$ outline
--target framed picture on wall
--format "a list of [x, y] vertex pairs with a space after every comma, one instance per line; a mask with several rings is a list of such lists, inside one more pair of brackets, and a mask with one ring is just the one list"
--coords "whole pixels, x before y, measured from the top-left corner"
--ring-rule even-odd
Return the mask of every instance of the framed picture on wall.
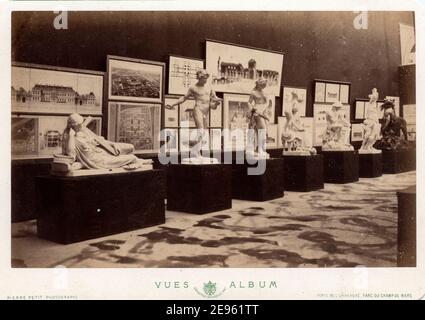
[[102, 135], [102, 118], [100, 117], [92, 117], [91, 121], [87, 124], [87, 128], [91, 130], [94, 133], [100, 136]]
[[62, 116], [39, 116], [39, 124], [38, 145], [39, 147], [38, 152], [39, 156], [47, 157], [51, 157], [55, 154], [62, 154], [62, 144], [63, 132], [67, 125], [67, 121], [68, 117]]
[[204, 68], [204, 60], [192, 58], [183, 57], [175, 55], [169, 55], [168, 89], [168, 93], [171, 94], [183, 95], [186, 94], [190, 86], [194, 85], [197, 81], [196, 76], [196, 72]]
[[408, 124], [407, 127], [407, 140], [410, 141], [416, 141], [416, 124]]
[[280, 96], [280, 91], [283, 66], [284, 53], [265, 49], [255, 48], [214, 40], [206, 39], [206, 68], [210, 76], [212, 87], [216, 92], [234, 93], [249, 94], [255, 86], [255, 81], [259, 78], [263, 78], [267, 80], [267, 85], [264, 91], [267, 95]]
[[354, 142], [358, 142], [363, 141], [364, 137], [364, 127], [362, 123], [353, 123], [351, 129], [351, 141]]
[[109, 102], [108, 140], [119, 142], [130, 143], [134, 145], [136, 153], [155, 153], [159, 151], [159, 135], [161, 127], [161, 104], [143, 103], [117, 102]]
[[108, 100], [114, 100], [140, 102], [162, 103], [164, 92], [165, 63], [153, 61], [108, 55], [107, 60], [108, 88]]
[[[179, 107], [178, 105], [173, 108], [174, 109], [169, 109], [164, 107], [164, 127], [173, 128], [178, 128], [179, 126]], [[164, 101], [164, 106], [173, 104], [177, 101], [179, 97], [177, 96], [167, 96], [166, 94]]]
[[358, 120], [365, 119], [365, 104], [369, 101], [365, 99], [356, 99], [355, 102], [355, 118], [353, 119]]
[[314, 79], [314, 103], [329, 103], [331, 104], [340, 101], [344, 104], [348, 104], [350, 101], [350, 92], [351, 84], [348, 82], [344, 82], [328, 80]]
[[[193, 110], [195, 106], [195, 100], [191, 99], [189, 99], [179, 105], [179, 125], [180, 127], [184, 127], [195, 128], [196, 126], [195, 121], [193, 115]], [[209, 112], [207, 117], [211, 117]], [[207, 124], [209, 124], [209, 119], [207, 119]]]
[[34, 157], [38, 156], [38, 141], [39, 121], [38, 117], [34, 116], [12, 116], [11, 127], [11, 147], [12, 157], [19, 156], [23, 156]]
[[104, 72], [32, 64], [12, 62], [11, 85], [11, 102], [12, 112], [42, 113], [65, 114], [69, 114], [77, 112], [83, 114], [102, 115], [103, 86]]
[[282, 116], [285, 116], [285, 112], [291, 112], [294, 105], [298, 110], [300, 116], [306, 116], [307, 92], [306, 88], [286, 86], [283, 89]]
[[222, 131], [221, 129], [213, 128], [211, 129], [210, 130], [210, 144], [211, 150], [221, 150], [222, 148]]
[[411, 104], [409, 105], [403, 105], [403, 117], [406, 121], [407, 124], [412, 125], [416, 124], [416, 106], [415, 104]]
[[276, 124], [271, 124], [267, 126], [267, 130], [266, 147], [269, 148], [277, 148], [279, 147], [278, 142], [278, 125]]

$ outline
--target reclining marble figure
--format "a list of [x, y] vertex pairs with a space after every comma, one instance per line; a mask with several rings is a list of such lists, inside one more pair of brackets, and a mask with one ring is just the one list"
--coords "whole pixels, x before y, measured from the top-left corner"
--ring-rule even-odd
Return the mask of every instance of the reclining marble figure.
[[88, 123], [93, 119], [90, 116], [85, 119], [80, 115], [75, 113], [68, 116], [67, 126], [63, 132], [62, 147], [62, 154], [58, 155], [54, 155], [54, 160], [52, 166], [52, 173], [69, 173], [81, 169], [95, 169], [94, 173], [100, 173], [99, 170], [118, 171], [114, 169], [128, 170], [147, 169], [151, 169], [152, 159], [140, 159], [133, 154], [134, 148], [133, 144], [112, 142], [107, 140], [102, 137], [97, 135], [87, 128]]

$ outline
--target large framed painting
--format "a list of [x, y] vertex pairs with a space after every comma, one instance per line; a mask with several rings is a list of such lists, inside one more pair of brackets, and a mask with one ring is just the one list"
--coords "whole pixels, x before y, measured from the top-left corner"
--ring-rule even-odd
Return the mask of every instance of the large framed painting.
[[108, 88], [108, 99], [124, 101], [139, 102], [162, 103], [164, 91], [165, 63], [153, 61], [108, 55], [107, 60]]
[[[249, 95], [224, 94], [223, 103], [224, 104], [223, 111], [223, 128], [229, 130], [229, 139], [231, 140], [229, 146], [232, 146], [233, 150], [240, 148], [245, 147], [246, 143], [246, 133], [249, 126], [250, 121], [248, 117], [249, 115], [250, 109], [248, 101], [249, 101]], [[243, 146], [237, 146], [236, 135], [238, 132], [244, 135], [243, 142]]]
[[281, 83], [283, 67], [284, 53], [280, 52], [244, 46], [207, 39], [206, 42], [206, 68], [210, 76], [213, 89], [218, 92], [248, 94], [251, 92], [255, 85], [255, 81], [261, 77], [267, 79], [267, 85], [264, 90], [267, 95], [280, 96]]
[[108, 135], [108, 140], [119, 142], [130, 143], [135, 146], [136, 153], [155, 153], [159, 151], [159, 143], [161, 124], [161, 104], [143, 103], [115, 102], [109, 102]]
[[102, 115], [103, 88], [104, 72], [93, 71], [23, 63], [13, 62], [11, 76], [11, 106], [12, 112], [63, 114], [69, 114], [77, 112], [81, 114]]
[[175, 55], [169, 55], [168, 89], [168, 93], [171, 94], [183, 95], [186, 94], [190, 86], [194, 85], [197, 81], [196, 76], [196, 72], [204, 68], [204, 60], [179, 56]]
[[328, 80], [314, 79], [314, 103], [334, 103], [338, 101], [344, 104], [348, 104], [350, 101], [350, 97], [351, 83], [347, 82], [343, 82]]
[[285, 111], [292, 112], [293, 107], [296, 107], [300, 116], [306, 116], [307, 93], [307, 89], [298, 87], [285, 86], [283, 89], [283, 99], [282, 112], [282, 116], [285, 116]]
[[11, 123], [11, 149], [12, 157], [23, 156], [34, 157], [38, 156], [38, 141], [39, 121], [38, 117], [34, 116], [12, 116]]
[[[179, 126], [179, 107], [178, 105], [173, 108], [174, 109], [169, 109], [164, 107], [164, 127], [173, 128], [178, 128]], [[170, 105], [174, 103], [178, 100], [179, 96], [174, 96], [166, 95], [164, 101], [164, 105]]]
[[[332, 104], [314, 104], [313, 107], [314, 121], [314, 125], [313, 146], [322, 146], [323, 137], [326, 132], [327, 128], [327, 114], [332, 108]], [[344, 120], [350, 123], [350, 105], [344, 104], [342, 108]], [[349, 143], [349, 141], [346, 142]]]

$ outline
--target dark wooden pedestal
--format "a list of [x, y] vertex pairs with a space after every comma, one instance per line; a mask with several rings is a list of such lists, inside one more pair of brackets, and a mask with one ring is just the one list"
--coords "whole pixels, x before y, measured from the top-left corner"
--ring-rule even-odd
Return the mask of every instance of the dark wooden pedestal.
[[200, 165], [178, 164], [170, 164], [167, 169], [167, 210], [185, 212], [189, 213], [200, 214], [229, 209], [232, 207], [232, 195], [231, 164], [210, 164]]
[[398, 192], [397, 191], [398, 207], [398, 246], [397, 263], [399, 267], [416, 267], [416, 185], [409, 188]]
[[359, 154], [359, 177], [366, 178], [373, 178], [382, 176], [382, 166], [383, 168], [382, 161], [382, 153], [368, 154], [361, 154], [363, 153]]
[[36, 208], [38, 217], [37, 224], [39, 237], [64, 244], [72, 243], [156, 225], [165, 223], [165, 174], [163, 170], [150, 170], [141, 172], [81, 177], [36, 177], [37, 199], [37, 204]]
[[411, 149], [401, 150], [397, 151], [393, 151], [383, 150], [382, 154], [383, 160], [383, 174], [393, 174], [415, 170], [416, 170], [416, 149]]
[[284, 182], [285, 190], [292, 191], [305, 192], [317, 190], [324, 188], [323, 163], [323, 155], [315, 155], [313, 156], [284, 156]]
[[350, 183], [355, 182], [359, 180], [359, 156], [357, 151], [323, 151], [322, 153], [324, 157], [324, 179], [326, 183], [339, 183], [337, 184]]
[[263, 174], [259, 175], [248, 174], [248, 169], [258, 167], [259, 164], [250, 164], [246, 162], [243, 164], [238, 164], [234, 163], [232, 166], [232, 198], [237, 199], [255, 201], [267, 201], [283, 197], [284, 193], [284, 158], [270, 158], [272, 159], [259, 160], [265, 162], [265, 171]]

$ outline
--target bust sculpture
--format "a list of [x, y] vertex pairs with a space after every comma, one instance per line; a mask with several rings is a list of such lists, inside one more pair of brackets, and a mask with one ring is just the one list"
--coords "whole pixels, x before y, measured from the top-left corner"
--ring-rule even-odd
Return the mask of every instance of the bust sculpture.
[[366, 112], [366, 118], [363, 123], [364, 137], [361, 148], [360, 147], [359, 153], [380, 153], [381, 151], [373, 147], [375, 143], [380, 137], [380, 127], [378, 115], [377, 102], [379, 95], [378, 91], [375, 87], [369, 97], [370, 98]]
[[129, 170], [133, 170], [139, 168], [144, 165], [152, 163], [152, 160], [140, 159], [133, 154], [134, 148], [133, 144], [111, 142], [96, 134], [86, 127], [92, 119], [90, 116], [85, 119], [80, 115], [76, 113], [69, 115], [67, 125], [63, 133], [62, 150], [62, 154], [58, 155], [54, 155], [53, 170], [58, 169], [63, 172], [65, 167], [70, 171], [80, 169], [106, 169], [123, 168]]
[[283, 146], [283, 155], [314, 155], [317, 153], [315, 148], [307, 146], [305, 142], [305, 132], [304, 125], [303, 121], [299, 115], [297, 105], [293, 104], [291, 112], [285, 110], [286, 122], [281, 138]]
[[327, 151], [349, 151], [354, 150], [353, 146], [348, 143], [351, 125], [345, 118], [342, 109], [343, 106], [341, 102], [338, 101], [332, 105], [332, 109], [326, 113], [327, 127], [326, 132], [323, 137], [323, 143], [322, 150]]
[[384, 113], [382, 121], [381, 131], [382, 139], [377, 143], [377, 147], [383, 150], [396, 150], [405, 149], [409, 147], [409, 143], [407, 140], [407, 127], [405, 119], [398, 117], [395, 113], [395, 106], [393, 100], [385, 100], [384, 104], [381, 106], [381, 110], [384, 110]]

